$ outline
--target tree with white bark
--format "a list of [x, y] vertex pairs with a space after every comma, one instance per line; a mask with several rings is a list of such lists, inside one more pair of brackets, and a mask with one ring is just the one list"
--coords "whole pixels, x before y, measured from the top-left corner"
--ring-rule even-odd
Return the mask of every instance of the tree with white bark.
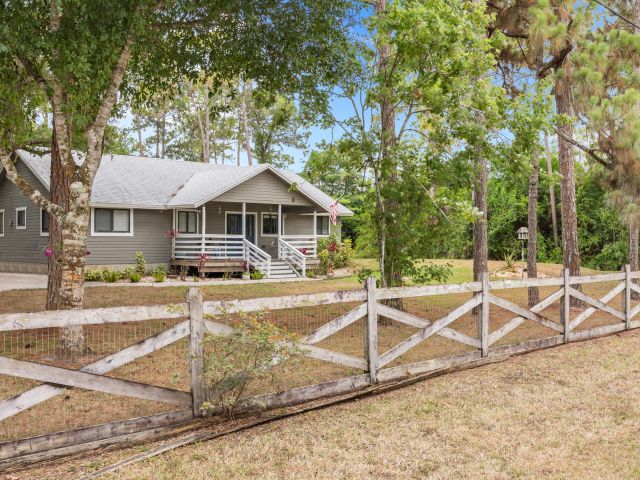
[[[210, 2], [141, 0], [122, 3], [114, 1], [86, 2], [74, 0], [4, 2], [0, 8], [0, 101], [3, 120], [0, 126], [0, 160], [8, 178], [35, 204], [48, 212], [53, 221], [59, 225], [60, 234], [54, 250], [60, 277], [56, 286], [57, 309], [82, 308], [91, 192], [94, 179], [103, 155], [105, 130], [114, 108], [121, 97], [134, 94], [140, 98], [170, 88], [176, 78], [193, 78], [202, 71], [214, 78], [232, 77], [246, 74], [267, 89], [300, 90], [312, 91], [310, 85], [330, 82], [335, 75], [334, 67], [346, 35], [345, 19], [349, 6], [348, 2], [295, 0], [291, 1], [271, 0]], [[46, 102], [52, 111], [54, 130], [52, 149], [59, 161], [51, 162], [56, 174], [52, 175], [51, 196], [41, 191], [22, 177], [16, 168], [16, 150], [37, 144], [51, 146], [51, 140], [33, 137], [35, 105]], [[65, 347], [74, 350], [82, 349], [83, 337], [80, 331], [65, 334]], [[74, 135], [82, 135], [83, 150], [73, 153]], [[55, 190], [64, 192], [57, 199]]]

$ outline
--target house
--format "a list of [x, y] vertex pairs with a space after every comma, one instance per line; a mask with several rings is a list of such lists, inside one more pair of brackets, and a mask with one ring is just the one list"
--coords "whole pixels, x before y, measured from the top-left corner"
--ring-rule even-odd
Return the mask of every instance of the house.
[[[119, 155], [105, 155], [95, 178], [92, 196], [87, 265], [120, 268], [134, 264], [136, 251], [142, 251], [148, 264], [181, 267], [201, 266], [207, 272], [240, 272], [247, 266], [269, 277], [304, 276], [308, 265], [316, 262], [317, 239], [331, 235], [340, 237], [342, 216], [352, 215], [351, 211], [293, 172], [265, 164], [241, 167]], [[6, 172], [0, 170], [0, 271], [46, 273], [47, 259], [43, 253], [48, 243], [48, 214], [30, 202], [6, 176]], [[49, 191], [50, 157], [19, 151], [16, 166], [19, 173], [44, 193]], [[331, 205], [337, 205], [337, 220], [335, 225], [330, 220]]]

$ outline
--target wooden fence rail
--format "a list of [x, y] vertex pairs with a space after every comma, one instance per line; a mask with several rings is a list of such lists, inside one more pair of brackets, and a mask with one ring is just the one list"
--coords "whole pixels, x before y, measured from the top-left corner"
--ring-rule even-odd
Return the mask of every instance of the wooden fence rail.
[[[572, 277], [566, 271], [558, 278], [489, 281], [487, 274], [478, 282], [447, 285], [377, 288], [374, 278], [368, 278], [362, 290], [229, 301], [204, 301], [199, 290], [191, 288], [185, 304], [167, 306], [127, 307], [0, 315], [0, 333], [79, 325], [99, 325], [162, 319], [182, 319], [177, 325], [76, 370], [68, 369], [0, 356], [0, 374], [40, 381], [40, 385], [0, 402], [0, 422], [73, 388], [103, 392], [166, 403], [188, 409], [21, 440], [0, 443], [0, 466], [24, 457], [42, 458], [47, 453], [65, 452], [108, 443], [115, 439], [144, 438], [143, 431], [178, 425], [202, 415], [201, 407], [206, 397], [202, 339], [206, 333], [229, 335], [233, 327], [216, 321], [218, 316], [264, 310], [268, 311], [348, 303], [356, 306], [301, 338], [301, 352], [311, 358], [359, 370], [362, 374], [242, 400], [240, 409], [274, 408], [347, 393], [373, 385], [439, 369], [476, 363], [496, 356], [510, 355], [640, 327], [640, 320], [633, 320], [640, 312], [640, 305], [632, 306], [633, 293], [640, 293], [640, 287], [633, 281], [640, 278], [640, 272], [630, 272], [628, 265], [622, 273]], [[176, 390], [109, 377], [107, 373], [188, 337], [189, 346], [190, 392]], [[428, 320], [400, 308], [388, 300], [465, 294], [463, 302], [438, 320]], [[473, 351], [410, 363], [396, 365], [402, 356], [434, 336], [440, 336], [463, 345]], [[361, 320], [364, 326], [363, 353], [361, 357], [323, 348], [316, 345]], [[533, 307], [524, 307], [495, 294], [501, 290], [531, 287], [558, 287]], [[381, 317], [416, 329], [412, 334], [385, 351], [380, 351], [379, 328]], [[537, 323], [552, 332], [552, 336], [509, 345], [494, 345], [527, 322]], [[580, 291], [579, 285], [615, 281], [615, 286], [599, 299]], [[471, 312], [477, 315], [476, 335], [461, 332], [451, 327], [456, 321]], [[611, 315], [615, 323], [577, 331], [579, 326], [598, 311]], [[489, 322], [492, 305], [512, 313], [513, 317], [491, 332]], [[560, 320], [556, 321], [544, 315], [545, 310], [560, 301]], [[586, 307], [572, 318], [571, 301], [572, 296]], [[608, 304], [622, 293], [622, 310]]]

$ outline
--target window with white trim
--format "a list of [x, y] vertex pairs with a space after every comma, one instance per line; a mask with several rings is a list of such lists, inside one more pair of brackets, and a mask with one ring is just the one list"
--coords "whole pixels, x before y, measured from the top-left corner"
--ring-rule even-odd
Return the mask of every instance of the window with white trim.
[[104, 235], [132, 235], [132, 210], [126, 209], [94, 208], [92, 218], [92, 234], [97, 236]]
[[274, 213], [262, 212], [262, 236], [277, 236], [278, 232], [278, 214]]
[[27, 220], [26, 216], [27, 214], [27, 207], [23, 207], [19, 208], [16, 208], [16, 212], [15, 227], [18, 230], [26, 230], [27, 226], [26, 224]]
[[329, 220], [329, 216], [317, 216], [316, 219], [316, 234], [319, 235], [328, 236], [330, 233]]
[[5, 211], [4, 209], [0, 209], [0, 237], [4, 237], [4, 229]]
[[197, 233], [198, 223], [197, 212], [193, 211], [178, 211], [177, 225], [178, 233], [185, 234], [193, 234]]
[[40, 209], [40, 232], [41, 236], [48, 236], [49, 234], [49, 222], [50, 222], [49, 218], [49, 214], [48, 210]]

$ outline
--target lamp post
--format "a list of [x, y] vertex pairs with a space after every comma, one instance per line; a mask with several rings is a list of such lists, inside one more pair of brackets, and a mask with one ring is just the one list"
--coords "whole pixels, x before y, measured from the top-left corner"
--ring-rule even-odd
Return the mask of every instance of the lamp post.
[[517, 232], [518, 238], [521, 242], [521, 253], [522, 263], [521, 278], [524, 279], [525, 261], [525, 241], [528, 241], [529, 237], [528, 227], [521, 227]]

